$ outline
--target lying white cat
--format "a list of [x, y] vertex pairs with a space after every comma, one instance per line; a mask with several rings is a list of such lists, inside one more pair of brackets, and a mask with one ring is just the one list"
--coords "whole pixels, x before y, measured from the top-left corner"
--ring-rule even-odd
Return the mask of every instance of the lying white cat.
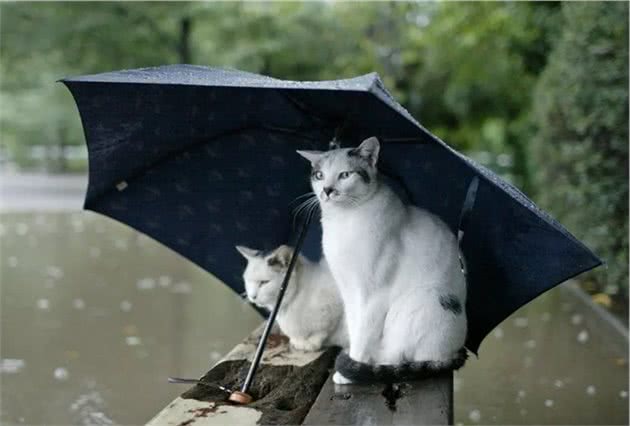
[[379, 177], [376, 166], [380, 147], [378, 140], [372, 136], [355, 149], [337, 149], [325, 152], [313, 151], [297, 151], [312, 163], [311, 185], [322, 210], [323, 250], [343, 299], [349, 334], [349, 353], [341, 353], [337, 360], [334, 381], [341, 384], [357, 381], [376, 381], [393, 382], [428, 376], [461, 367], [467, 356], [464, 346], [467, 330], [466, 307], [466, 281], [460, 266], [458, 242], [451, 230], [436, 216], [417, 207], [404, 205], [400, 199]]
[[[305, 351], [318, 351], [324, 346], [348, 347], [348, 340], [342, 301], [325, 259], [316, 264], [300, 255], [298, 258], [276, 319], [281, 331], [288, 336], [291, 344], [295, 349]], [[245, 247], [239, 246], [235, 247], [248, 261], [243, 277], [245, 282], [247, 296], [250, 301], [260, 307], [271, 310], [275, 304], [277, 296], [289, 264], [293, 251], [291, 247], [284, 245], [267, 254]]]

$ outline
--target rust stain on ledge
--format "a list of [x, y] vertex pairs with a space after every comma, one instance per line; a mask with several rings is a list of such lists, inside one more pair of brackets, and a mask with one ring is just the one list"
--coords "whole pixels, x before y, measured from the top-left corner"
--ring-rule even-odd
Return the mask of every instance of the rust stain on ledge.
[[204, 407], [196, 408], [188, 410], [189, 413], [193, 413], [194, 417], [207, 417], [210, 413], [215, 413], [218, 407], [216, 403], [211, 403], [209, 407]]
[[289, 337], [279, 334], [270, 334], [268, 337], [267, 344], [266, 348], [271, 349], [278, 347], [282, 345], [288, 345], [289, 341]]

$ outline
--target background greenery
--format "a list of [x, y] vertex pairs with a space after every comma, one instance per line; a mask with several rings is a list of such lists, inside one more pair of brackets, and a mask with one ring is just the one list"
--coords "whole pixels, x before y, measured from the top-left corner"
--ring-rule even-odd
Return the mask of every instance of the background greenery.
[[188, 63], [232, 67], [290, 79], [331, 79], [378, 71], [393, 93], [424, 125], [457, 148], [515, 183], [556, 217], [607, 261], [609, 266], [587, 276], [585, 282], [603, 304], [626, 299], [628, 290], [628, 3], [530, 3], [495, 2], [473, 3], [184, 3], [21, 3], [0, 5], [1, 136], [0, 159], [4, 167], [36, 168], [51, 171], [77, 170], [86, 168], [81, 125], [69, 92], [54, 80], [70, 75], [172, 63]]

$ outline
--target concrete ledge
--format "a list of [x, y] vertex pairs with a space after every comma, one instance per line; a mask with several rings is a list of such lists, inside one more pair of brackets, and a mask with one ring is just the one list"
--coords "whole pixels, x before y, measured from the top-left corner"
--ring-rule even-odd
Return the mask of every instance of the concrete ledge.
[[441, 376], [420, 381], [407, 382], [395, 385], [374, 384], [368, 385], [335, 385], [330, 377], [304, 421], [303, 425], [447, 425], [453, 423], [453, 384], [452, 373], [448, 373]]
[[[291, 349], [287, 338], [276, 333], [270, 335], [261, 365], [253, 381], [250, 393], [254, 398], [254, 402], [246, 406], [233, 405], [227, 401], [227, 394], [221, 390], [197, 384], [181, 395], [148, 422], [149, 426], [179, 426], [281, 424], [300, 424], [307, 414], [329, 375], [329, 370], [337, 353], [336, 348], [318, 352], [302, 352]], [[247, 339], [237, 346], [220, 361], [202, 378], [202, 382], [219, 384], [235, 390], [242, 383], [246, 375], [263, 327], [259, 326]]]

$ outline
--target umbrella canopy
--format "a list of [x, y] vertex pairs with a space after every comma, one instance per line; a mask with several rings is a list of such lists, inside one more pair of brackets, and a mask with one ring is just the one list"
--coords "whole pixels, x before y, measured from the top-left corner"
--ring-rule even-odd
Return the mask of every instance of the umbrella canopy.
[[[357, 144], [364, 138], [375, 135], [383, 142], [379, 165], [395, 176], [394, 187], [408, 194], [407, 200], [440, 216], [457, 234], [463, 208], [466, 212], [462, 245], [468, 269], [468, 348], [476, 353], [483, 338], [508, 315], [543, 292], [576, 275], [601, 264], [599, 258], [513, 186], [485, 168], [457, 152], [426, 130], [387, 92], [376, 73], [345, 80], [310, 82], [285, 81], [245, 72], [186, 65], [176, 65], [75, 77], [62, 80], [74, 95], [82, 120], [89, 153], [89, 183], [84, 207], [116, 219], [156, 239], [208, 271], [238, 292], [244, 290], [241, 275], [245, 263], [233, 247], [239, 244], [267, 250], [290, 240], [294, 234], [292, 213], [297, 197], [309, 191], [309, 166], [294, 153], [299, 149], [325, 150], [335, 134], [349, 145]], [[303, 250], [312, 259], [321, 255], [321, 229], [310, 234]], [[465, 202], [471, 182], [478, 180], [476, 197]]]

